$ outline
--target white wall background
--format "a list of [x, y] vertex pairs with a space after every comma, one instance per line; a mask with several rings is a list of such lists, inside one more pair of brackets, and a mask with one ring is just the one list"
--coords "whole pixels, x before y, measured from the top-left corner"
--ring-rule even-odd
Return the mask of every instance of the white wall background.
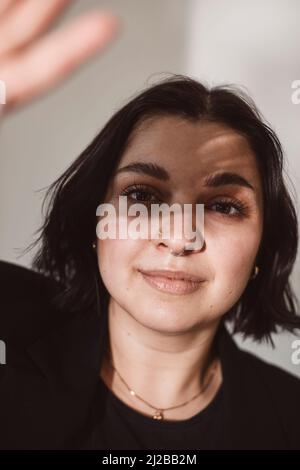
[[[213, 85], [228, 82], [244, 86], [272, 126], [277, 132], [286, 152], [286, 169], [298, 194], [300, 186], [299, 137], [300, 117], [300, 105], [291, 104], [291, 82], [300, 78], [300, 2], [296, 0], [172, 0], [75, 0], [60, 23], [91, 7], [103, 7], [117, 13], [123, 22], [122, 33], [103, 55], [94, 58], [61, 86], [34, 103], [11, 115], [2, 123], [0, 131], [0, 258], [29, 267], [32, 253], [19, 258], [20, 250], [32, 241], [33, 234], [41, 222], [41, 201], [44, 193], [37, 190], [48, 185], [70, 164], [101, 128], [112, 114], [132, 95], [165, 72], [184, 73]], [[242, 343], [241, 337], [236, 335], [237, 342], [244, 348], [300, 376], [300, 365], [294, 365], [291, 360], [293, 334], [272, 335], [277, 349], [246, 341]], [[298, 260], [291, 281], [299, 297], [300, 264]]]

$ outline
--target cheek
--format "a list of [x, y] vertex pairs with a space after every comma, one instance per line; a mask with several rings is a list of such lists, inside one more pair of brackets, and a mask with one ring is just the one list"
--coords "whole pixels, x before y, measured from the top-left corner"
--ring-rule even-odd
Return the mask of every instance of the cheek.
[[140, 243], [136, 240], [117, 240], [108, 239], [104, 240], [98, 240], [98, 263], [100, 274], [105, 285], [112, 296], [114, 292], [123, 291], [129, 287], [131, 279], [134, 274], [134, 263], [138, 255], [140, 248]]
[[223, 299], [228, 298], [233, 302], [237, 301], [242, 294], [247, 285], [250, 280], [261, 237], [260, 231], [248, 228], [248, 230], [245, 229], [228, 234], [224, 232], [223, 236], [216, 237], [210, 240], [209, 248], [211, 252], [210, 257], [214, 272], [214, 287], [220, 293], [222, 291]]

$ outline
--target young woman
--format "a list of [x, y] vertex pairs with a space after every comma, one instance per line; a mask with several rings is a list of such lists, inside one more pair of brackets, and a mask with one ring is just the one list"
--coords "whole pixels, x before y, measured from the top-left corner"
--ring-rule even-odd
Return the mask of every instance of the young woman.
[[[298, 229], [295, 209], [283, 178], [283, 156], [279, 140], [262, 118], [251, 99], [237, 89], [224, 86], [210, 89], [186, 76], [174, 75], [142, 91], [115, 113], [91, 143], [63, 174], [48, 188], [46, 216], [37, 241], [39, 247], [30, 270], [5, 263], [1, 263], [1, 333], [7, 345], [7, 363], [2, 368], [0, 395], [0, 448], [32, 449], [300, 449], [298, 426], [299, 418], [300, 380], [282, 369], [238, 348], [226, 326], [256, 341], [272, 341], [271, 333], [280, 330], [296, 331], [300, 326], [300, 319], [296, 312], [296, 298], [288, 281], [297, 255]], [[155, 236], [142, 239], [99, 238], [97, 230], [99, 204], [108, 203], [117, 209], [120, 196], [127, 196], [128, 207], [138, 202], [149, 208], [154, 204], [204, 204], [204, 243], [196, 249], [189, 249], [187, 238], [161, 237], [160, 229]]]

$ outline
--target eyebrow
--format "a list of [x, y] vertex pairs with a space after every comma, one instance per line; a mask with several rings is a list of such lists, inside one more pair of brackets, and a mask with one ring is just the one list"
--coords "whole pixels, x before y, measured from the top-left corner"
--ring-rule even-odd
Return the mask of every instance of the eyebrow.
[[[226, 172], [222, 172], [216, 173], [206, 176], [204, 180], [204, 187], [216, 188], [217, 187], [229, 185], [236, 185], [248, 188], [255, 191], [253, 185], [245, 178], [239, 174], [232, 172]], [[116, 175], [125, 172], [132, 172], [147, 175], [155, 178], [162, 181], [170, 181], [170, 175], [166, 169], [159, 165], [154, 163], [138, 162], [133, 162], [115, 171]]]

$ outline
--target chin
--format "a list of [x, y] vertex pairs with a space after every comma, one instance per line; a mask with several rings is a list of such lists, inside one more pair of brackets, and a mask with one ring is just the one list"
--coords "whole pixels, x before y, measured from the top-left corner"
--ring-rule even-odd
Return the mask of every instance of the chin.
[[139, 323], [148, 328], [158, 331], [171, 334], [182, 333], [189, 330], [194, 329], [197, 325], [199, 321], [197, 320], [187, 322], [188, 315], [183, 315], [183, 311], [181, 307], [177, 312], [175, 308], [158, 308], [158, 306], [153, 306], [153, 309], [149, 308], [149, 303], [144, 311], [140, 309], [136, 314], [137, 315], [133, 314], [133, 316]]

